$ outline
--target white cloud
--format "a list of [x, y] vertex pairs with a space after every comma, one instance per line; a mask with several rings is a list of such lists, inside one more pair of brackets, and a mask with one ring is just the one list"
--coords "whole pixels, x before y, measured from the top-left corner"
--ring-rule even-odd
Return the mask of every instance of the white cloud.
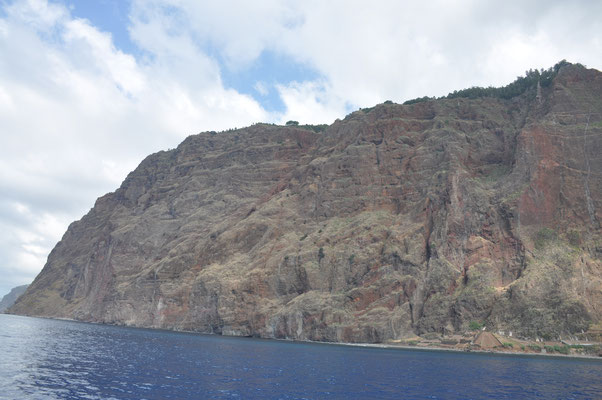
[[261, 95], [262, 96], [266, 96], [269, 94], [269, 90], [267, 84], [266, 86], [265, 82], [259, 81], [257, 81], [254, 85], [253, 87], [257, 93]]
[[133, 0], [132, 15], [134, 22], [132, 33], [143, 47], [157, 53], [165, 53], [166, 49], [146, 40], [153, 35], [141, 32], [141, 25], [147, 29], [152, 25], [159, 25], [161, 30], [170, 32], [172, 37], [185, 38], [187, 47], [192, 41], [204, 47], [208, 45], [219, 50], [229, 67], [234, 68], [242, 68], [256, 59], [262, 51], [286, 30], [298, 24], [298, 14], [294, 8], [294, 2], [277, 0], [204, 2], [173, 0]]
[[282, 124], [290, 120], [295, 120], [303, 124], [309, 124], [332, 123], [336, 119], [342, 117], [346, 111], [346, 104], [344, 100], [334, 95], [330, 87], [326, 83], [310, 82], [301, 83], [294, 82], [288, 85], [279, 85], [277, 89], [286, 107], [286, 111], [280, 118], [278, 122]]
[[[3, 245], [3, 265], [2, 269], [4, 279], [10, 278], [13, 284], [30, 283], [31, 277], [38, 273], [44, 263], [49, 252], [64, 232], [67, 225], [72, 217], [64, 214], [33, 211], [26, 204], [18, 203], [3, 203], [8, 210], [3, 209], [1, 215], [6, 211], [12, 213], [13, 217], [12, 223], [6, 218], [0, 218], [0, 238]], [[6, 245], [10, 246], [7, 250]]]
[[47, 32], [52, 30], [57, 22], [67, 17], [67, 12], [65, 8], [59, 5], [49, 3], [45, 0], [22, 0], [24, 1], [15, 2], [6, 7], [7, 13], [12, 20], [19, 21], [39, 31], [43, 31]]

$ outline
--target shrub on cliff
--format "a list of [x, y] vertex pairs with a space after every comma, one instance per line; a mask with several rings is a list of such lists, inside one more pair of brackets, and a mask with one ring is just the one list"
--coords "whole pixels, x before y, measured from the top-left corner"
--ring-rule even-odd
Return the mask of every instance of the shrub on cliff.
[[[472, 99], [484, 97], [492, 97], [506, 99], [510, 99], [518, 96], [526, 92], [527, 90], [536, 88], [538, 83], [543, 87], [549, 86], [562, 67], [572, 64], [563, 59], [551, 68], [536, 70], [530, 69], [526, 71], [524, 76], [519, 76], [514, 82], [502, 87], [480, 87], [476, 86], [469, 88], [455, 91], [450, 93], [446, 96], [440, 97], [449, 99], [458, 98], [467, 98]], [[432, 100], [436, 98], [424, 96], [424, 97], [409, 100], [403, 103], [405, 105]], [[575, 65], [583, 67], [580, 63]]]
[[320, 262], [325, 256], [323, 247], [320, 247], [318, 253], [318, 258]]
[[543, 228], [536, 233], [534, 239], [534, 244], [537, 249], [542, 249], [546, 244], [556, 240], [557, 238], [557, 234], [553, 229], [547, 228]]
[[469, 324], [469, 329], [473, 331], [480, 330], [483, 326], [483, 324], [477, 321], [471, 321]]
[[433, 97], [432, 97], [425, 96], [421, 97], [405, 101], [403, 104], [404, 105], [408, 105], [431, 100], [435, 100], [437, 98]]

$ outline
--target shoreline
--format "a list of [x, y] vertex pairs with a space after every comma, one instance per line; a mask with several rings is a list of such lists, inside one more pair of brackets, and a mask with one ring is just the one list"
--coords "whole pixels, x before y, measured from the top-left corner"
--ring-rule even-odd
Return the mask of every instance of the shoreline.
[[433, 346], [417, 346], [389, 343], [364, 343], [342, 342], [333, 342], [279, 338], [227, 335], [184, 330], [123, 325], [78, 320], [70, 318], [60, 317], [34, 316], [2, 313], [1, 314], [22, 317], [37, 318], [70, 322], [126, 328], [189, 334], [229, 338], [244, 338], [295, 343], [302, 343], [324, 345], [329, 345], [353, 347], [392, 350], [402, 350], [436, 352], [441, 352], [484, 355], [519, 356], [570, 359], [602, 361], [602, 356], [575, 354], [565, 354], [543, 353], [516, 351], [500, 351], [493, 349], [466, 349], [449, 347]]
[[[588, 359], [602, 361], [602, 357], [589, 355], [569, 354], [560, 354], [540, 353], [516, 351], [498, 351], [491, 349], [486, 350], [482, 349], [472, 349], [468, 350], [464, 349], [433, 346], [417, 346], [401, 345], [382, 343], [357, 343], [335, 342], [302, 341], [290, 340], [292, 342], [305, 342], [315, 344], [330, 344], [342, 346], [373, 348], [400, 350], [422, 351], [441, 352], [447, 352], [469, 354], [498, 355], [505, 356], [518, 356], [541, 357], [546, 357], [582, 359]], [[277, 340], [288, 340], [286, 339], [274, 339]]]

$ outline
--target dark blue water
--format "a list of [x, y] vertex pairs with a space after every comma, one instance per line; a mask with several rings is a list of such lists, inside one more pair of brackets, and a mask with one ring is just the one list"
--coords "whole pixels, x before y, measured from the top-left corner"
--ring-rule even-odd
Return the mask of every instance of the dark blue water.
[[177, 333], [0, 315], [0, 399], [233, 399], [500, 399], [535, 398], [550, 399], [602, 399], [602, 361], [395, 350], [298, 343]]

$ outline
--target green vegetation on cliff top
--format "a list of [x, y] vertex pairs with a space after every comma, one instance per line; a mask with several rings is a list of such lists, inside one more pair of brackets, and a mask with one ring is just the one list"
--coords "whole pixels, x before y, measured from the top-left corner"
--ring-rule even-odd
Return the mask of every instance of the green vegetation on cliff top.
[[[474, 99], [484, 97], [491, 97], [505, 99], [510, 99], [525, 93], [528, 89], [537, 87], [538, 82], [542, 87], [546, 87], [550, 85], [553, 79], [558, 73], [561, 68], [572, 64], [563, 59], [552, 67], [547, 69], [535, 70], [531, 69], [525, 72], [525, 76], [521, 76], [511, 83], [502, 87], [473, 87], [452, 92], [445, 96], [438, 98], [441, 99], [466, 98]], [[425, 96], [409, 100], [403, 103], [405, 105], [438, 99], [434, 97]], [[580, 63], [574, 65], [582, 66]]]

